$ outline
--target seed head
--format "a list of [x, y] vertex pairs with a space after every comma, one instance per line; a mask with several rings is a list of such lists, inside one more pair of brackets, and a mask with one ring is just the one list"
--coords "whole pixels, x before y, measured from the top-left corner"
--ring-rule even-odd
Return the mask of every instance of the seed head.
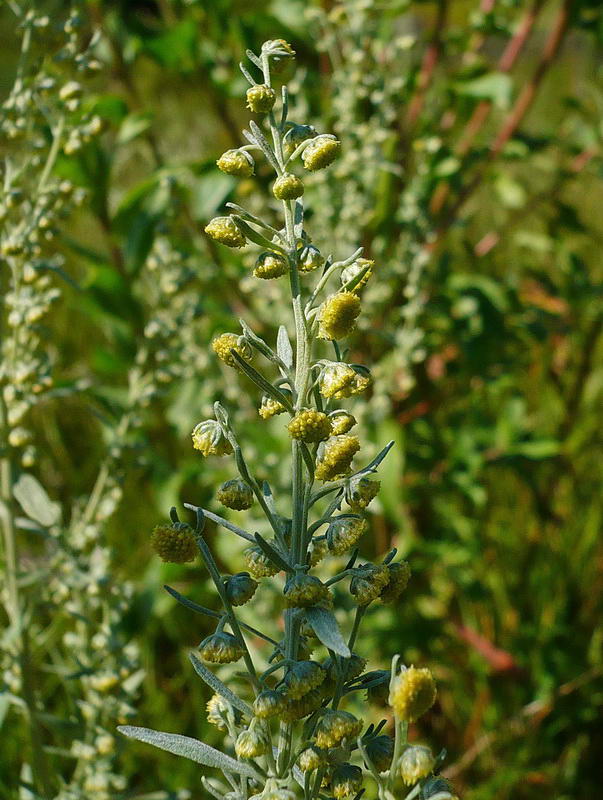
[[240, 758], [255, 758], [264, 755], [268, 749], [268, 742], [266, 737], [261, 731], [256, 728], [243, 731], [239, 734], [235, 743], [235, 749], [236, 755]]
[[272, 110], [276, 100], [276, 94], [273, 88], [263, 84], [253, 86], [248, 89], [246, 94], [247, 106], [253, 113], [266, 113]]
[[287, 259], [279, 253], [267, 251], [261, 254], [258, 258], [255, 265], [253, 273], [255, 277], [265, 279], [274, 279], [286, 274], [289, 270], [289, 265]]
[[345, 798], [356, 795], [362, 787], [362, 771], [360, 767], [348, 763], [344, 763], [337, 766], [332, 773], [331, 786], [334, 797], [338, 799]]
[[325, 558], [329, 551], [327, 543], [325, 539], [318, 540], [314, 539], [311, 544], [310, 551], [310, 564], [313, 568]]
[[197, 549], [193, 529], [187, 523], [177, 523], [173, 525], [159, 525], [154, 528], [151, 537], [151, 546], [164, 562], [175, 563], [185, 563], [193, 561], [197, 553]]
[[350, 586], [350, 591], [355, 598], [359, 606], [363, 606], [367, 605], [378, 597], [389, 581], [389, 572], [386, 565], [380, 565], [366, 564], [359, 568], [352, 579]]
[[282, 692], [270, 689], [267, 689], [258, 694], [253, 704], [253, 708], [255, 716], [261, 719], [266, 719], [274, 717], [281, 714], [288, 703]]
[[206, 420], [197, 424], [193, 430], [192, 435], [193, 447], [198, 450], [205, 456], [215, 455], [222, 456], [232, 454], [233, 450], [220, 425], [216, 420]]
[[348, 473], [353, 457], [360, 448], [360, 444], [358, 438], [352, 435], [339, 435], [332, 437], [326, 442], [321, 456], [316, 468], [315, 475], [318, 480], [325, 481], [330, 481], [344, 476]]
[[244, 650], [237, 639], [233, 635], [223, 631], [219, 631], [212, 634], [204, 639], [199, 646], [199, 651], [202, 659], [208, 662], [220, 664], [235, 662], [243, 656]]
[[430, 708], [435, 701], [437, 692], [435, 682], [431, 671], [427, 668], [417, 668], [413, 666], [402, 670], [395, 680], [390, 691], [389, 702], [399, 719], [409, 722], [414, 722]]
[[301, 409], [289, 423], [287, 427], [291, 437], [309, 443], [319, 442], [328, 438], [331, 433], [331, 422], [325, 413], [311, 409]]
[[311, 691], [319, 687], [325, 680], [326, 674], [320, 664], [312, 661], [298, 661], [292, 666], [288, 670], [283, 680], [283, 691], [288, 700], [298, 700]]
[[304, 167], [310, 171], [316, 171], [324, 168], [330, 165], [335, 159], [339, 153], [340, 147], [340, 142], [334, 138], [323, 136], [318, 136], [309, 143], [303, 151], [302, 156]]
[[253, 493], [249, 485], [241, 479], [237, 478], [226, 481], [221, 484], [217, 492], [217, 497], [218, 501], [228, 508], [235, 510], [248, 510], [253, 504], [254, 498]]
[[380, 481], [374, 481], [363, 475], [360, 479], [351, 481], [345, 492], [345, 499], [347, 504], [357, 513], [365, 509], [376, 496], [381, 486]]
[[407, 586], [411, 575], [410, 565], [405, 561], [387, 564], [389, 575], [389, 581], [382, 591], [380, 597], [383, 602], [388, 604], [397, 601]]
[[237, 607], [246, 604], [253, 596], [259, 584], [245, 571], [229, 577], [226, 581], [225, 586], [226, 595], [233, 606]]
[[327, 752], [315, 745], [311, 745], [301, 752], [298, 759], [298, 765], [302, 772], [309, 772], [314, 771], [327, 764]]
[[265, 577], [275, 576], [279, 570], [278, 567], [274, 566], [264, 553], [259, 547], [254, 545], [246, 549], [243, 554], [247, 566], [251, 575], [255, 579], [259, 579]]
[[281, 200], [291, 200], [300, 197], [304, 192], [304, 185], [301, 179], [290, 173], [286, 173], [276, 179], [272, 189], [274, 197]]
[[318, 577], [303, 574], [299, 574], [289, 578], [285, 585], [284, 590], [285, 605], [289, 608], [304, 608], [316, 605], [328, 595], [328, 590]]
[[329, 296], [319, 310], [318, 318], [320, 325], [318, 334], [320, 338], [335, 340], [348, 336], [355, 327], [355, 321], [361, 312], [360, 299], [353, 293], [345, 291]]
[[230, 367], [239, 368], [239, 367], [231, 352], [233, 350], [242, 358], [247, 361], [251, 360], [253, 354], [250, 345], [243, 337], [233, 333], [225, 333], [220, 335], [212, 340], [212, 348], [220, 360]]
[[254, 163], [253, 159], [246, 151], [237, 149], [230, 149], [222, 154], [216, 163], [219, 169], [223, 172], [230, 175], [247, 178], [253, 175], [254, 167]]
[[327, 749], [338, 746], [344, 738], [353, 739], [358, 736], [362, 729], [362, 722], [358, 720], [350, 713], [340, 710], [328, 710], [321, 718], [316, 728], [316, 745], [321, 748]]
[[243, 231], [236, 221], [236, 220], [229, 216], [219, 216], [211, 220], [205, 228], [205, 232], [214, 240], [229, 247], [240, 248], [246, 244], [246, 238]]
[[406, 748], [402, 754], [399, 762], [400, 774], [404, 783], [408, 786], [413, 785], [430, 774], [434, 765], [434, 759], [431, 750], [427, 747], [420, 745], [411, 745]]
[[346, 411], [341, 409], [339, 409], [330, 413], [329, 416], [332, 426], [332, 433], [335, 437], [349, 432], [356, 423], [357, 425], [357, 421], [353, 415]]
[[356, 516], [346, 515], [337, 518], [330, 523], [326, 533], [327, 541], [330, 552], [334, 555], [341, 555], [355, 546], [366, 530], [367, 524], [365, 520]]
[[382, 773], [390, 768], [394, 750], [394, 740], [389, 736], [385, 735], [381, 735], [370, 739], [365, 744], [365, 748], [368, 756], [378, 772]]

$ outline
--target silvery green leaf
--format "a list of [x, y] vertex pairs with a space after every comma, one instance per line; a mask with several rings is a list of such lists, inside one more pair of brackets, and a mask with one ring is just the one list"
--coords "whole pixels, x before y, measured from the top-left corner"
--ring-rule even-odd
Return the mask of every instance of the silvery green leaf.
[[292, 571], [292, 566], [288, 564], [286, 560], [279, 554], [277, 550], [258, 533], [255, 534], [255, 539], [258, 545], [274, 565], [279, 567], [279, 569], [286, 571]]
[[331, 611], [318, 607], [306, 608], [306, 617], [309, 623], [312, 627], [317, 637], [327, 648], [344, 657], [349, 658], [351, 654], [349, 649], [343, 638], [334, 615]]
[[293, 350], [285, 327], [281, 325], [278, 330], [277, 341], [277, 353], [287, 369], [291, 369], [293, 365]]
[[230, 353], [242, 371], [264, 392], [279, 402], [290, 411], [294, 410], [288, 397], [283, 394], [247, 362], [233, 349], [230, 352]]
[[251, 86], [253, 86], [257, 83], [246, 68], [243, 63], [239, 63], [239, 67], [242, 73]]
[[248, 239], [261, 247], [269, 250], [276, 251], [284, 255], [285, 251], [281, 246], [269, 240], [250, 226], [240, 215], [232, 215], [236, 220], [239, 226], [243, 231], [245, 235]]
[[246, 339], [261, 353], [267, 358], [272, 361], [274, 361], [276, 357], [274, 352], [265, 341], [255, 334], [243, 319], [238, 319]]
[[250, 61], [256, 66], [260, 69], [262, 69], [262, 65], [261, 61], [251, 50], [247, 49], [246, 54]]
[[142, 742], [148, 743], [158, 748], [189, 759], [202, 765], [220, 769], [224, 772], [239, 774], [252, 779], [261, 780], [260, 776], [249, 764], [237, 761], [231, 757], [195, 739], [181, 735], [158, 731], [142, 727], [130, 726], [118, 726], [118, 730], [124, 735]]
[[48, 527], [58, 522], [60, 515], [60, 506], [50, 500], [45, 490], [35, 477], [24, 472], [13, 486], [13, 493], [23, 510], [30, 518], [44, 526]]
[[195, 671], [205, 682], [215, 692], [221, 696], [250, 719], [254, 716], [252, 708], [245, 702], [239, 698], [199, 660], [195, 653], [189, 652], [189, 658]]
[[294, 214], [294, 233], [297, 238], [301, 238], [303, 232], [304, 210], [303, 200], [299, 198], [295, 201]]
[[387, 444], [367, 466], [355, 473], [355, 476], [360, 475], [371, 472], [375, 472], [377, 468], [387, 455], [396, 442], [392, 440]]
[[255, 138], [255, 142], [262, 150], [267, 159], [272, 165], [276, 172], [280, 174], [281, 169], [273, 150], [257, 124], [252, 119], [250, 122], [251, 133]]
[[249, 222], [252, 222], [268, 231], [273, 235], [280, 236], [279, 232], [273, 227], [239, 205], [229, 201], [226, 206], [234, 211], [244, 219]]

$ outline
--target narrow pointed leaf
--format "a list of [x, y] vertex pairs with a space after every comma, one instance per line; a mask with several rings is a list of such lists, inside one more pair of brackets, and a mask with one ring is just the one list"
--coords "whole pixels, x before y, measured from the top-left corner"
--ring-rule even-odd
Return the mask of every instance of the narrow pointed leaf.
[[286, 560], [279, 554], [277, 550], [258, 533], [256, 533], [255, 538], [258, 545], [274, 565], [279, 567], [279, 569], [289, 572], [293, 570], [292, 566], [288, 564]]
[[25, 513], [32, 519], [45, 527], [49, 527], [57, 522], [60, 516], [60, 506], [50, 500], [45, 490], [35, 477], [24, 472], [13, 486], [13, 494]]
[[230, 353], [242, 371], [264, 392], [280, 403], [291, 412], [293, 412], [293, 408], [289, 399], [273, 385], [253, 367], [245, 361], [233, 348]]
[[259, 127], [252, 119], [250, 123], [251, 132], [255, 138], [257, 144], [259, 145], [267, 159], [279, 175], [282, 171], [273, 150]]
[[253, 228], [252, 228], [250, 224], [237, 214], [238, 215], [232, 215], [236, 220], [239, 226], [243, 231], [248, 239], [263, 248], [270, 250], [277, 251], [282, 254], [286, 252], [280, 245], [268, 239]]
[[313, 629], [317, 637], [326, 647], [342, 657], [349, 658], [351, 654], [349, 649], [340, 631], [334, 615], [331, 611], [318, 607], [311, 607], [306, 610], [306, 617]]
[[254, 716], [252, 708], [245, 702], [239, 698], [218, 678], [202, 663], [195, 653], [189, 652], [189, 658], [195, 671], [213, 691], [221, 696], [250, 719]]
[[277, 341], [277, 353], [287, 369], [291, 369], [293, 365], [293, 352], [286, 328], [281, 325], [278, 330]]

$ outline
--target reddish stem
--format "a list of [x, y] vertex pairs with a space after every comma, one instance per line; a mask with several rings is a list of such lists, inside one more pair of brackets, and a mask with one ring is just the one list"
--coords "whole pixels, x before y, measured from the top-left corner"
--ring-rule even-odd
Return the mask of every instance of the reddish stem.
[[409, 105], [406, 118], [407, 126], [412, 129], [422, 110], [425, 101], [426, 93], [431, 83], [435, 69], [441, 53], [442, 45], [442, 34], [445, 27], [448, 8], [448, 0], [439, 0], [437, 14], [430, 42], [425, 51], [417, 82], [417, 90]]

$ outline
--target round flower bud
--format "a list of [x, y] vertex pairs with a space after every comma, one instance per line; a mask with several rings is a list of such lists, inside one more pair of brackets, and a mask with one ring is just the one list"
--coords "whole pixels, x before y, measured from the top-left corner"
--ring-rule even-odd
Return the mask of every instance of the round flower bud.
[[281, 254], [274, 252], [266, 251], [259, 256], [256, 262], [253, 272], [255, 277], [263, 279], [274, 279], [286, 274], [289, 270], [289, 265], [287, 259]]
[[237, 738], [235, 745], [235, 752], [238, 758], [255, 758], [266, 754], [269, 744], [265, 735], [260, 730], [254, 729], [250, 729], [241, 732]]
[[316, 479], [323, 481], [330, 481], [346, 475], [349, 471], [353, 457], [360, 448], [359, 440], [356, 436], [350, 435], [340, 435], [331, 437], [325, 444], [319, 461], [316, 468], [315, 475]]
[[310, 564], [313, 568], [325, 558], [329, 551], [327, 543], [325, 539], [314, 539], [311, 544], [310, 549]]
[[244, 650], [237, 639], [233, 635], [223, 631], [218, 631], [205, 638], [199, 646], [199, 651], [202, 659], [208, 662], [220, 664], [235, 662], [243, 656]]
[[367, 522], [361, 518], [349, 515], [343, 515], [335, 519], [330, 523], [326, 534], [327, 542], [330, 552], [334, 555], [341, 555], [355, 546], [367, 528]]
[[322, 135], [315, 138], [303, 149], [302, 158], [304, 167], [310, 171], [316, 171], [324, 168], [328, 166], [334, 161], [338, 154], [340, 149], [340, 142], [336, 139]]
[[329, 413], [329, 419], [331, 420], [333, 436], [338, 436], [349, 432], [357, 422], [354, 416], [345, 410], [339, 409]]
[[303, 773], [314, 771], [322, 767], [327, 765], [327, 753], [322, 749], [314, 745], [311, 745], [301, 752], [298, 759], [298, 766]]
[[[349, 682], [362, 675], [367, 663], [365, 659], [354, 653], [348, 658], [342, 658], [340, 664], [344, 682]], [[331, 657], [328, 657], [323, 664], [323, 667], [326, 671], [329, 680], [335, 682], [339, 677], [339, 673], [337, 665], [333, 661]]]
[[345, 291], [329, 296], [319, 310], [319, 338], [337, 340], [345, 337], [351, 333], [355, 326], [355, 321], [361, 310], [360, 301], [356, 294]]
[[227, 481], [221, 484], [217, 492], [217, 500], [225, 506], [233, 510], [248, 510], [253, 504], [254, 498], [252, 490], [248, 484], [241, 479], [238, 478]]
[[400, 596], [407, 586], [411, 575], [410, 565], [405, 561], [387, 564], [389, 575], [389, 583], [385, 586], [380, 595], [380, 599], [385, 603], [393, 603], [398, 600]]
[[272, 189], [274, 197], [281, 200], [291, 200], [300, 197], [304, 192], [304, 185], [301, 179], [290, 173], [286, 173], [276, 179]]
[[373, 481], [363, 475], [360, 479], [351, 481], [345, 492], [345, 499], [347, 504], [357, 513], [365, 509], [375, 497], [378, 493], [381, 485], [379, 481]]
[[210, 723], [215, 725], [219, 730], [228, 731], [228, 719], [231, 714], [236, 724], [240, 723], [242, 717], [241, 712], [231, 706], [231, 704], [220, 695], [214, 694], [207, 703], [206, 707], [207, 711], [207, 718]]
[[237, 607], [246, 604], [253, 596], [258, 586], [257, 582], [245, 571], [229, 577], [225, 583], [225, 588], [226, 596], [233, 606]]
[[246, 564], [251, 575], [255, 579], [273, 576], [277, 574], [279, 570], [268, 558], [258, 546], [251, 546], [245, 550], [243, 554]]
[[214, 240], [229, 247], [240, 248], [246, 244], [246, 238], [243, 231], [236, 221], [236, 220], [229, 216], [219, 216], [211, 220], [205, 228], [205, 232]]
[[437, 692], [435, 682], [431, 671], [427, 668], [417, 668], [413, 666], [402, 670], [393, 683], [390, 691], [389, 702], [399, 719], [409, 722], [414, 722], [428, 710], [435, 701]]
[[387, 670], [377, 670], [370, 673], [371, 685], [367, 687], [366, 699], [370, 702], [381, 707], [385, 706], [388, 702], [389, 694], [390, 672]]
[[297, 700], [290, 700], [282, 714], [281, 719], [286, 722], [295, 722], [315, 712], [321, 707], [323, 698], [322, 692], [318, 688], [307, 693]]
[[276, 93], [272, 88], [264, 84], [252, 86], [246, 92], [247, 106], [253, 113], [266, 113], [272, 110], [276, 100]]
[[321, 718], [317, 725], [315, 738], [317, 746], [324, 749], [335, 747], [341, 743], [344, 738], [354, 739], [359, 735], [362, 729], [362, 722], [356, 719], [353, 715], [346, 711], [329, 709]]
[[313, 245], [306, 245], [298, 249], [298, 254], [297, 259], [298, 269], [300, 273], [308, 273], [322, 266], [325, 260], [319, 250]]
[[304, 574], [298, 574], [288, 579], [284, 588], [285, 605], [289, 608], [300, 607], [310, 607], [323, 600], [328, 593], [328, 589], [324, 585], [317, 577]]
[[151, 535], [151, 546], [164, 562], [175, 563], [185, 563], [193, 561], [197, 553], [197, 549], [193, 529], [187, 523], [176, 523], [172, 525], [159, 525], [154, 528]]
[[363, 606], [368, 604], [377, 598], [389, 581], [389, 573], [386, 565], [378, 565], [366, 564], [359, 568], [352, 579], [350, 586], [350, 592], [356, 599], [358, 605]]
[[212, 348], [220, 360], [227, 365], [231, 367], [240, 368], [231, 351], [233, 350], [242, 358], [247, 361], [252, 360], [252, 350], [250, 345], [243, 337], [233, 333], [225, 333], [220, 335], [212, 340]]
[[399, 763], [400, 775], [404, 783], [408, 786], [413, 785], [430, 774], [434, 765], [434, 759], [430, 749], [427, 747], [419, 745], [412, 745], [407, 747], [401, 755]]
[[390, 768], [394, 750], [394, 741], [390, 736], [384, 735], [380, 735], [368, 740], [365, 744], [366, 753], [372, 763], [379, 773], [384, 772]]
[[239, 177], [249, 177], [253, 175], [254, 167], [254, 161], [250, 154], [243, 150], [237, 149], [230, 149], [221, 155], [216, 164], [221, 171], [227, 174]]
[[317, 135], [314, 127], [310, 125], [302, 125], [290, 123], [291, 127], [287, 131], [284, 138], [284, 152], [285, 156], [289, 157], [301, 143]]
[[268, 396], [263, 396], [260, 408], [258, 410], [259, 415], [264, 419], [268, 419], [274, 416], [282, 413], [286, 411], [286, 408], [278, 401]]
[[372, 275], [373, 268], [375, 261], [363, 258], [358, 258], [351, 264], [343, 269], [341, 273], [341, 283], [344, 285], [355, 279], [359, 274], [364, 273], [352, 291], [356, 291], [365, 286]]
[[206, 420], [197, 424], [193, 430], [192, 435], [193, 447], [198, 450], [205, 456], [215, 455], [222, 456], [232, 454], [233, 450], [220, 425], [216, 420]]
[[319, 442], [329, 437], [331, 433], [331, 423], [327, 415], [322, 412], [311, 409], [301, 409], [296, 415], [288, 424], [287, 428], [292, 438], [300, 440], [308, 443]]
[[284, 39], [276, 39], [272, 40], [268, 40], [263, 43], [261, 50], [262, 53], [267, 55], [272, 58], [289, 58], [295, 56], [295, 52], [291, 45]]
[[332, 773], [331, 784], [332, 791], [335, 798], [345, 798], [356, 795], [362, 787], [362, 771], [360, 767], [348, 763], [344, 763], [337, 766]]
[[253, 708], [255, 716], [261, 719], [266, 719], [274, 717], [281, 714], [286, 706], [287, 702], [282, 692], [270, 689], [267, 689], [258, 694], [253, 704]]
[[282, 685], [283, 691], [288, 700], [298, 700], [309, 692], [321, 685], [325, 679], [326, 674], [320, 664], [312, 661], [299, 661], [291, 666], [284, 677]]
[[364, 371], [342, 362], [325, 362], [319, 378], [319, 390], [323, 397], [338, 399], [346, 398], [364, 391], [370, 383], [370, 376]]

